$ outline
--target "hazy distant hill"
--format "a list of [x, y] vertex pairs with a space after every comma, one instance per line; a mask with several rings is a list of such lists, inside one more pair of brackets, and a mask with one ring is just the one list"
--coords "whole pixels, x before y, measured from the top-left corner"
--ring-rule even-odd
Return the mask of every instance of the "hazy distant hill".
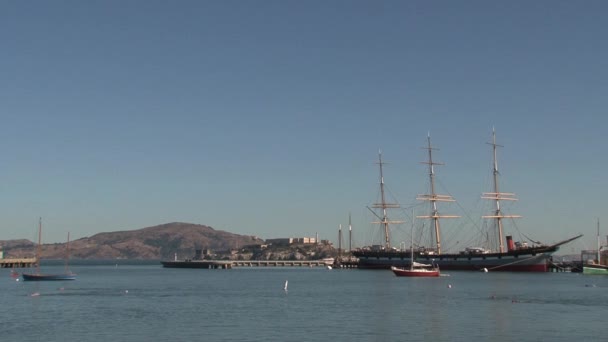
[[[11, 256], [16, 257], [28, 256], [33, 255], [35, 247], [34, 243], [28, 240], [24, 239], [20, 239], [18, 240], [10, 240], [0, 241], [0, 247], [4, 252], [4, 256], [7, 257]], [[27, 251], [27, 254], [21, 254], [13, 255], [8, 252], [12, 250], [17, 251]]]
[[[207, 226], [187, 223], [169, 223], [161, 225], [135, 230], [102, 233], [70, 242], [70, 257], [76, 259], [114, 259], [118, 258], [131, 259], [156, 259], [173, 258], [175, 252], [180, 259], [192, 257], [196, 248], [207, 248], [218, 251], [255, 244], [262, 244], [263, 240], [250, 236], [239, 235], [217, 230]], [[0, 241], [6, 257], [20, 257], [35, 256], [35, 244], [27, 240], [12, 240], [8, 241]], [[61, 244], [43, 244], [41, 254], [44, 259], [59, 259], [65, 256], [66, 249], [65, 242]]]

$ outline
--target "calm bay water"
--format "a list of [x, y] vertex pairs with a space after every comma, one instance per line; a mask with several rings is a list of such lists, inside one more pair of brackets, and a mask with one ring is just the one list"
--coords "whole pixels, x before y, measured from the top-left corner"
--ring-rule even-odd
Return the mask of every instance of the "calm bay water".
[[[0, 269], [0, 341], [96, 341], [109, 339], [115, 341], [182, 341], [193, 340], [216, 341], [463, 341], [604, 341], [608, 339], [608, 277], [566, 273], [552, 274], [449, 272], [450, 276], [433, 279], [396, 278], [390, 271], [328, 270], [321, 268], [237, 268], [229, 270], [166, 269], [156, 265], [78, 265], [71, 268], [80, 278], [71, 282], [22, 282], [11, 278], [9, 269]], [[61, 266], [44, 266], [46, 273], [61, 272]], [[286, 280], [290, 282], [287, 293], [282, 289]]]

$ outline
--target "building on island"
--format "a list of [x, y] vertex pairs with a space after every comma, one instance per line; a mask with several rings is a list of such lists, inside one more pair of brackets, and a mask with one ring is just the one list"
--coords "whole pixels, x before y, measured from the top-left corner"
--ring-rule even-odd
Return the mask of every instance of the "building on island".
[[281, 246], [286, 246], [296, 244], [310, 245], [311, 244], [322, 244], [327, 245], [332, 244], [327, 240], [320, 240], [316, 237], [298, 237], [294, 238], [284, 238], [266, 239], [266, 243], [270, 245]]

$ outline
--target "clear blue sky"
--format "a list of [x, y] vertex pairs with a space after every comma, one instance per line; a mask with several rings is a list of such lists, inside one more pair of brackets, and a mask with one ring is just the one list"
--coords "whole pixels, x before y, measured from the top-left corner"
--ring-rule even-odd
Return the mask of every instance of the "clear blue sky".
[[447, 165], [437, 170], [442, 185], [466, 208], [473, 210], [490, 177], [490, 138], [493, 125], [503, 148], [499, 157], [503, 190], [517, 193], [519, 199], [512, 212], [525, 216], [517, 225], [533, 238], [551, 243], [583, 232], [586, 236], [567, 250], [594, 246], [596, 217], [608, 224], [606, 195], [608, 79], [608, 1], [271, 1], [259, 1], [3, 1], [0, 5], [0, 239], [35, 238], [38, 217], [43, 217], [45, 242], [63, 242], [69, 230], [74, 239], [106, 231], [129, 230], [175, 221], [204, 224], [227, 231], [263, 237], [315, 236], [336, 241], [338, 223], [346, 224], [351, 211], [358, 244], [363, 244], [371, 217], [365, 206], [377, 200], [377, 153], [380, 148], [388, 162], [385, 179], [395, 198], [406, 204], [425, 191], [424, 146], [429, 131], [439, 151], [436, 157]]

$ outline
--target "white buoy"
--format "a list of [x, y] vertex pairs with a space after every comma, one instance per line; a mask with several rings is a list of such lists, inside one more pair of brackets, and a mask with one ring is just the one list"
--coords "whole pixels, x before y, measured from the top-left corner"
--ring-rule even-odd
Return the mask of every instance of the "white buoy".
[[287, 293], [288, 289], [288, 280], [286, 280], [284, 286], [284, 291], [286, 291]]
[[449, 284], [448, 283], [447, 288], [452, 288], [452, 286], [453, 285]]
[[486, 272], [487, 274], [488, 270], [487, 268], [483, 268], [482, 270], [485, 274]]

